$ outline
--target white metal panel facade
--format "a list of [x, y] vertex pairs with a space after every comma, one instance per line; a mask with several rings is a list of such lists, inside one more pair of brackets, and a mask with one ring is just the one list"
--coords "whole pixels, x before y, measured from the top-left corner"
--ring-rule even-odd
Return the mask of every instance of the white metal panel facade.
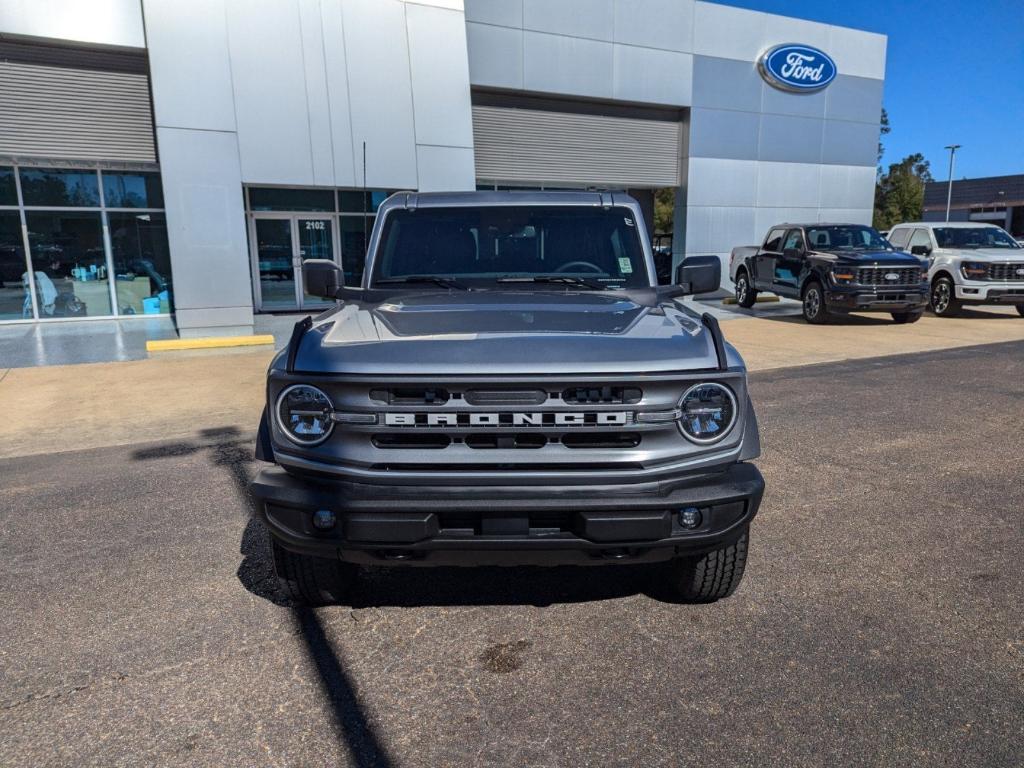
[[667, 187], [680, 185], [682, 124], [678, 122], [598, 115], [473, 105], [473, 124], [477, 178], [496, 181], [578, 185], [593, 184], [628, 187]]

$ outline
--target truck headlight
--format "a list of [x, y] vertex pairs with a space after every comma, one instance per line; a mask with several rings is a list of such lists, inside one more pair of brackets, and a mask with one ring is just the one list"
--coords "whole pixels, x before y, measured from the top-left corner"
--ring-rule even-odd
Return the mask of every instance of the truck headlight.
[[844, 284], [853, 283], [856, 279], [856, 269], [845, 267], [833, 267], [831, 271], [831, 275], [834, 281], [839, 284]]
[[327, 395], [312, 385], [299, 384], [287, 387], [278, 397], [277, 406], [278, 424], [289, 439], [299, 445], [312, 446], [323, 442], [330, 434], [333, 427], [333, 405]]
[[960, 266], [965, 278], [977, 280], [986, 278], [988, 271], [986, 263], [964, 261]]
[[689, 388], [681, 399], [679, 425], [684, 434], [692, 441], [702, 445], [716, 442], [725, 437], [734, 425], [737, 413], [736, 400], [731, 390], [725, 386], [717, 383], [708, 382], [695, 385]]

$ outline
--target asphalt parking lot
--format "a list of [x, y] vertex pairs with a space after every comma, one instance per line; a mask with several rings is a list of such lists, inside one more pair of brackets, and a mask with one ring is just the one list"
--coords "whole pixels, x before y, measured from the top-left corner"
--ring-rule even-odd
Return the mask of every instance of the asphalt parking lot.
[[243, 484], [255, 468], [249, 427], [195, 428], [187, 438], [0, 460], [1, 616], [0, 765], [257, 765], [435, 766], [440, 765], [1019, 765], [1024, 746], [1024, 535], [1021, 463], [1024, 453], [1024, 342], [755, 373], [750, 386], [761, 421], [767, 494], [754, 528], [747, 576], [735, 597], [706, 607], [673, 604], [658, 588], [658, 571], [646, 568], [365, 571], [351, 605], [303, 611], [287, 605], [275, 588], [262, 531], [248, 520]]

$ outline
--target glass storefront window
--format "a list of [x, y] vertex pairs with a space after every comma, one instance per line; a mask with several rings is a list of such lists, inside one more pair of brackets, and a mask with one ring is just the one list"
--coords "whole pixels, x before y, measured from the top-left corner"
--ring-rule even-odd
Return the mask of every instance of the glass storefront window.
[[368, 236], [372, 230], [374, 222], [374, 217], [355, 217], [341, 216], [340, 221], [342, 256], [342, 266], [344, 274], [345, 285], [357, 287], [361, 284], [364, 270]]
[[253, 187], [248, 189], [249, 195], [250, 209], [254, 211], [300, 211], [333, 212], [335, 208], [334, 194], [332, 190], [290, 189]]
[[357, 191], [339, 191], [339, 201], [341, 213], [361, 213], [365, 212], [375, 213], [380, 204], [394, 191], [382, 190], [367, 190], [365, 193], [360, 190]]
[[121, 213], [109, 212], [108, 216], [118, 313], [123, 315], [169, 313], [173, 308], [171, 270], [165, 214], [161, 213]]
[[103, 171], [103, 179], [104, 201], [107, 208], [163, 208], [164, 204], [159, 173], [134, 172], [129, 173]]
[[65, 317], [102, 316], [111, 314], [109, 283], [99, 212], [30, 212], [26, 213], [30, 254], [35, 277], [34, 281], [40, 319]]
[[17, 206], [17, 195], [14, 172], [12, 168], [8, 167], [0, 167], [0, 205], [4, 205]]
[[23, 202], [27, 206], [82, 207], [98, 207], [100, 203], [98, 180], [96, 171], [35, 168], [20, 168]]
[[27, 289], [27, 267], [24, 252], [19, 212], [15, 211], [0, 211], [0, 320], [9, 320], [30, 319], [32, 315], [31, 301]]

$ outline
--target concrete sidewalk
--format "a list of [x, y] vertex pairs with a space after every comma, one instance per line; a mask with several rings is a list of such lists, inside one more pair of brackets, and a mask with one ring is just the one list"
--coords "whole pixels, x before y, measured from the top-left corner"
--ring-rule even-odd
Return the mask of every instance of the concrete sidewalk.
[[[269, 348], [162, 353], [149, 359], [115, 363], [0, 369], [0, 405], [6, 418], [0, 421], [0, 458], [189, 437], [202, 429], [231, 427], [255, 431], [263, 404], [264, 373], [274, 352]], [[887, 318], [853, 316], [842, 325], [810, 326], [793, 316], [745, 317], [722, 324], [727, 338], [742, 353], [751, 371], [1024, 340], [1024, 320], [1012, 309], [971, 312], [959, 319], [940, 319], [927, 315], [915, 325], [894, 326]]]

